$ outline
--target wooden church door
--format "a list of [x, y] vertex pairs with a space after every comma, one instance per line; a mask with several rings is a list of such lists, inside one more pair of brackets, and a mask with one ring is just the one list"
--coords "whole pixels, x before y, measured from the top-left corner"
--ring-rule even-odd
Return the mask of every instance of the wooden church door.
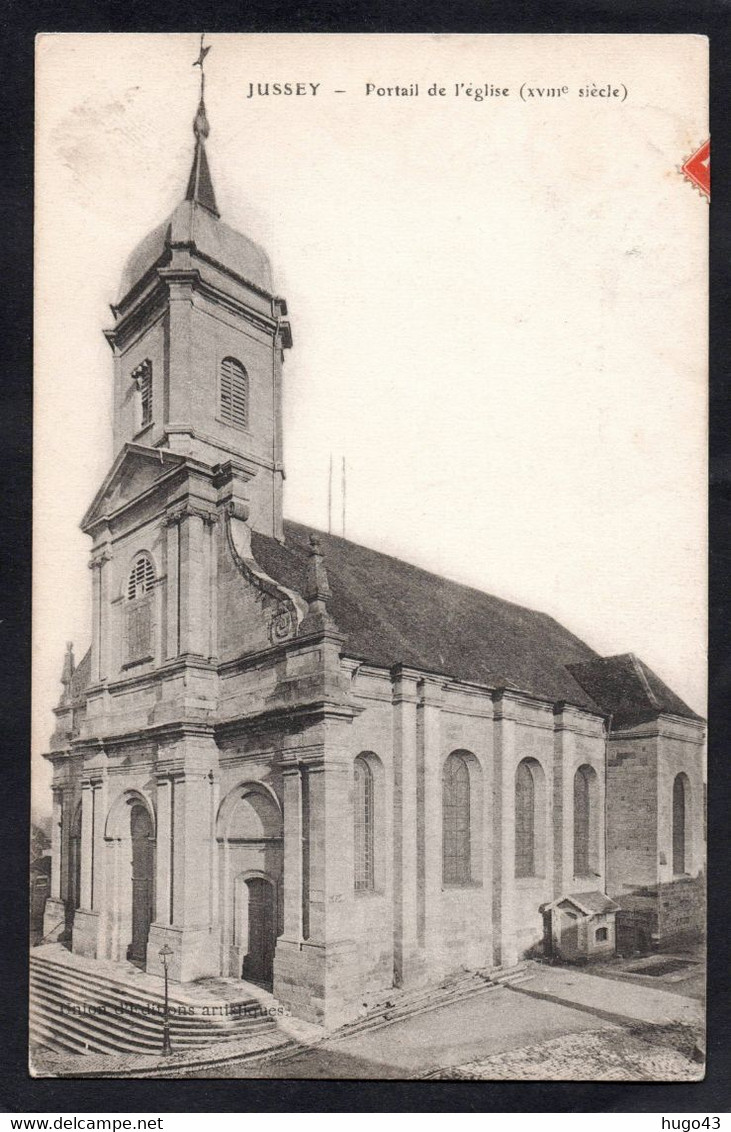
[[146, 950], [152, 915], [154, 848], [152, 837], [152, 824], [146, 808], [141, 805], [136, 805], [132, 808], [130, 817], [132, 856], [132, 939], [128, 952], [128, 957], [131, 961], [144, 962], [146, 958]]
[[257, 877], [247, 880], [248, 896], [248, 950], [243, 962], [242, 977], [258, 983], [271, 984], [273, 977], [273, 961], [276, 942], [276, 911], [275, 888], [269, 881]]

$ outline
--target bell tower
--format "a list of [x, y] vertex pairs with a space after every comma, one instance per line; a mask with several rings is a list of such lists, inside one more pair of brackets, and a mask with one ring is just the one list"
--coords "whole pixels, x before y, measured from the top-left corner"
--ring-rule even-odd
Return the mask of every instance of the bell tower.
[[193, 126], [195, 140], [193, 162], [184, 198], [171, 215], [139, 244], [126, 263], [117, 302], [111, 307], [115, 323], [105, 334], [114, 355], [114, 456], [129, 442], [192, 458], [211, 468], [230, 464], [247, 483], [252, 529], [282, 539], [282, 374], [284, 350], [293, 345], [285, 300], [275, 295], [269, 261], [263, 249], [220, 219], [206, 149], [210, 129], [206, 113], [204, 61], [208, 48], [201, 48], [201, 95]]

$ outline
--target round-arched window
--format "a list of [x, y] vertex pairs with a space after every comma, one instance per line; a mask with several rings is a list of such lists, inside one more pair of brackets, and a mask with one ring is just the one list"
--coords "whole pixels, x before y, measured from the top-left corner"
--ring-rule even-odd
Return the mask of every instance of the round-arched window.
[[232, 357], [227, 357], [222, 360], [220, 370], [220, 389], [219, 410], [221, 419], [226, 423], [241, 428], [248, 428], [249, 420], [249, 380], [244, 366], [236, 359]]
[[140, 663], [153, 659], [153, 621], [152, 592], [155, 582], [155, 572], [153, 563], [148, 553], [141, 553], [136, 557], [129, 574], [126, 591], [127, 604], [126, 613], [126, 651], [128, 664]]
[[128, 600], [134, 600], [146, 594], [153, 586], [155, 579], [155, 573], [152, 561], [147, 553], [141, 553], [135, 560], [128, 579], [127, 596]]
[[468, 885], [471, 881], [470, 776], [464, 755], [453, 751], [444, 764], [442, 780], [442, 831], [443, 883], [447, 885]]
[[354, 761], [354, 874], [354, 887], [356, 891], [364, 891], [373, 890], [375, 881], [374, 870], [374, 792], [373, 773], [366, 758], [360, 755]]

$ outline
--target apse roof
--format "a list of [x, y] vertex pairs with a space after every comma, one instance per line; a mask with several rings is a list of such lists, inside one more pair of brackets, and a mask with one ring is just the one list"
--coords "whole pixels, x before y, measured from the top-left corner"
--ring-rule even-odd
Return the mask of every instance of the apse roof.
[[702, 718], [694, 712], [642, 661], [632, 653], [602, 658], [598, 657], [588, 662], [570, 663], [568, 667], [573, 677], [591, 697], [600, 702], [605, 712], [612, 714], [614, 727], [631, 726], [643, 721], [652, 719], [662, 712], [696, 720]]

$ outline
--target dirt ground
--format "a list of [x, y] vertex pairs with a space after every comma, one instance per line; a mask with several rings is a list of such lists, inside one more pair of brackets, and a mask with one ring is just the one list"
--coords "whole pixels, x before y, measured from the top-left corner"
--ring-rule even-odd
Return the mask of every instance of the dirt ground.
[[695, 1081], [703, 1078], [704, 1066], [694, 1060], [694, 1048], [701, 1035], [699, 1029], [679, 1023], [664, 1026], [641, 1024], [630, 1027], [608, 1027], [589, 1032], [567, 1035], [526, 1047], [511, 1050], [457, 1067], [429, 1074], [432, 1079], [466, 1080], [550, 1080], [576, 1081], [580, 1080], [669, 1081]]

